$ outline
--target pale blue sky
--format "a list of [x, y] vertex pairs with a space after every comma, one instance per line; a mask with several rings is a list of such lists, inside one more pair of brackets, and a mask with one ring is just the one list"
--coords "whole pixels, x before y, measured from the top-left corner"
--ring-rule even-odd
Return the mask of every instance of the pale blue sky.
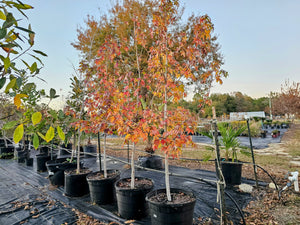
[[[300, 82], [300, 65], [299, 61], [300, 45], [300, 1], [296, 0], [198, 0], [181, 0], [180, 2], [185, 5], [185, 17], [192, 13], [199, 14], [208, 14], [215, 26], [215, 33], [218, 37], [225, 62], [224, 68], [229, 72], [229, 77], [225, 80], [223, 85], [215, 85], [211, 92], [226, 93], [238, 91], [255, 98], [265, 96], [271, 91], [280, 91], [281, 84], [287, 79]], [[78, 63], [78, 52], [69, 44], [76, 40], [76, 30], [78, 26], [83, 25], [88, 14], [98, 17], [101, 13], [105, 13], [111, 5], [111, 0], [30, 0], [30, 4], [35, 8], [28, 13], [29, 19], [33, 29], [36, 33], [36, 47], [49, 55], [44, 61], [45, 66], [41, 73], [43, 77], [49, 84], [42, 84], [42, 88], [53, 87], [65, 95], [69, 89], [69, 79], [74, 72], [72, 64], [76, 67]]]

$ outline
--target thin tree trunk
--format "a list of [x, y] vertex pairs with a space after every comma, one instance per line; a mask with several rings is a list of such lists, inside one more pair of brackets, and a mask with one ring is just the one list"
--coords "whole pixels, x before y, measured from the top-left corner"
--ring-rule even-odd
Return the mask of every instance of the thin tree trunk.
[[76, 134], [74, 131], [73, 141], [73, 145], [71, 154], [71, 158], [70, 162], [72, 162], [74, 157], [74, 153], [76, 150]]
[[168, 201], [172, 201], [170, 188], [169, 173], [169, 168], [168, 157], [166, 153], [165, 156], [165, 177], [166, 189], [167, 199]]
[[134, 160], [135, 148], [135, 144], [133, 141], [133, 148], [131, 158], [131, 189], [134, 189], [135, 185], [135, 171]]
[[106, 155], [106, 134], [104, 134], [104, 140], [103, 155], [103, 164], [104, 178], [107, 178], [107, 170]]
[[[166, 189], [167, 199], [168, 201], [172, 201], [171, 196], [170, 186], [169, 175], [169, 168], [168, 159], [168, 155], [169, 154], [165, 153], [165, 181]], [[165, 93], [164, 113], [164, 132], [167, 132], [167, 91], [165, 87]]]
[[80, 172], [80, 141], [81, 137], [80, 126], [78, 129], [78, 139], [77, 150], [78, 148], [77, 157], [77, 168], [76, 173], [79, 174]]
[[98, 141], [97, 156], [97, 162], [99, 162], [99, 171], [101, 172], [102, 171], [101, 158], [101, 143], [100, 136], [100, 132], [98, 132]]

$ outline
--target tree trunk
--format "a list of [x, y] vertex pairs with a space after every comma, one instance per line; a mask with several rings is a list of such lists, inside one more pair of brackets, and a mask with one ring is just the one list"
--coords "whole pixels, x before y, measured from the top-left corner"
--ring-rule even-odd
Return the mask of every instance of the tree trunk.
[[104, 178], [107, 178], [107, 171], [106, 156], [106, 134], [104, 134], [104, 140], [103, 155], [103, 166], [104, 174]]
[[77, 156], [77, 168], [76, 173], [79, 174], [80, 172], [80, 140], [81, 136], [80, 127], [78, 129], [78, 138], [77, 151], [78, 149]]
[[165, 181], [166, 189], [167, 199], [168, 201], [172, 201], [170, 189], [169, 173], [169, 168], [168, 157], [166, 153], [165, 156]]
[[134, 189], [135, 185], [135, 171], [134, 160], [135, 148], [135, 144], [133, 141], [133, 148], [131, 158], [131, 189]]

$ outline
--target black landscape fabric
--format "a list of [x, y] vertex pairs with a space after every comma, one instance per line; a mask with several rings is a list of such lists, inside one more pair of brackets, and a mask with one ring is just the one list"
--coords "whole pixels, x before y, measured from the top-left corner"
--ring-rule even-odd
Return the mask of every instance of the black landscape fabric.
[[[73, 208], [78, 210], [104, 222], [117, 222], [122, 224], [126, 221], [118, 216], [116, 203], [103, 206], [91, 205], [89, 195], [78, 198], [65, 197], [63, 187], [54, 187], [49, 184], [48, 176], [47, 172], [40, 173], [36, 172], [35, 160], [33, 167], [27, 166], [14, 160], [6, 160], [0, 159], [0, 224], [6, 225], [15, 224], [49, 224], [60, 225], [65, 223], [70, 224], [76, 224], [77, 217]], [[185, 178], [188, 177], [195, 177], [210, 180], [215, 184], [216, 177], [214, 172], [202, 170], [193, 170], [179, 167], [171, 166], [170, 172], [182, 175], [187, 177], [180, 177], [171, 176], [170, 181], [172, 187], [180, 188], [193, 191], [197, 198], [194, 214], [194, 218], [195, 224], [201, 224], [201, 220], [211, 218], [213, 223], [219, 224], [219, 204], [216, 202], [217, 198], [217, 189], [212, 185], [192, 179]], [[154, 189], [158, 189], [165, 188], [164, 181], [164, 174], [152, 171], [137, 169], [136, 175], [153, 179], [155, 184]], [[236, 201], [242, 209], [252, 200], [251, 194], [242, 193], [234, 189], [225, 189]], [[241, 224], [241, 217], [238, 210], [230, 199], [226, 197], [226, 203], [230, 218], [235, 224]], [[125, 168], [123, 163], [109, 158], [108, 163], [108, 169], [117, 169], [121, 170], [121, 177], [130, 177], [130, 170]], [[94, 171], [99, 167], [95, 158], [82, 158], [84, 166], [89, 168]], [[132, 224], [150, 224], [150, 216], [140, 220]], [[252, 180], [242, 179], [242, 183], [255, 184]], [[32, 151], [32, 158], [37, 153]]]

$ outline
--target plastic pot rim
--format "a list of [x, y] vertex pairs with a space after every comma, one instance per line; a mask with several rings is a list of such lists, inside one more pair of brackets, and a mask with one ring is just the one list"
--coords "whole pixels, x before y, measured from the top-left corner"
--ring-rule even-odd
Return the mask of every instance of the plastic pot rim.
[[100, 179], [93, 179], [89, 177], [92, 176], [100, 172], [103, 173], [103, 171], [98, 171], [92, 172], [87, 175], [87, 181], [95, 181], [108, 180], [112, 180], [114, 179], [121, 174], [120, 170], [114, 169], [110, 169], [112, 170], [107, 170], [108, 174], [111, 173], [115, 173], [115, 176], [111, 177], [104, 178]]
[[146, 201], [154, 205], [161, 205], [173, 207], [180, 207], [184, 205], [194, 204], [196, 202], [196, 198], [195, 194], [191, 191], [186, 190], [178, 188], [171, 188], [171, 193], [177, 193], [182, 192], [185, 194], [192, 196], [195, 199], [189, 202], [183, 203], [177, 203], [159, 202], [150, 200], [150, 197], [155, 196], [157, 193], [166, 192], [166, 191], [165, 187], [164, 189], [158, 189], [150, 191], [146, 196]]
[[146, 190], [150, 189], [151, 190], [154, 186], [154, 180], [150, 178], [144, 177], [135, 177], [135, 179], [144, 179], [148, 180], [152, 182], [152, 186], [148, 188], [143, 187], [131, 189], [129, 186], [129, 188], [127, 187], [119, 187], [118, 184], [120, 181], [128, 179], [131, 179], [131, 177], [125, 177], [127, 178], [122, 178], [116, 181], [114, 185], [117, 192], [118, 191], [135, 191]]

